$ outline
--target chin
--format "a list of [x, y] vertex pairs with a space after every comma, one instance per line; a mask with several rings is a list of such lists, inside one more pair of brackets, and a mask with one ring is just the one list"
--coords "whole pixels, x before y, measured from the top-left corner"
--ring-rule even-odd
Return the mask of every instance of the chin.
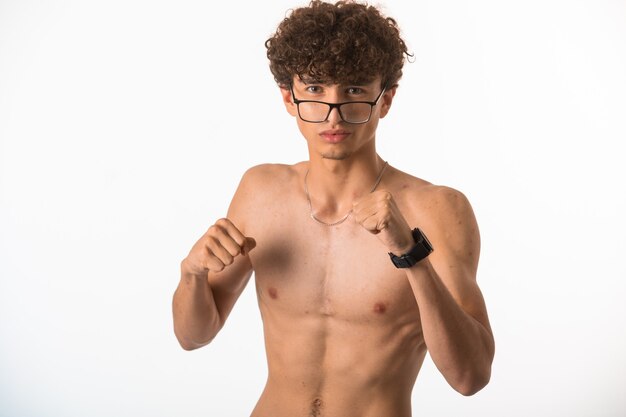
[[347, 152], [344, 152], [340, 153], [323, 153], [322, 156], [323, 159], [338, 160], [344, 160], [350, 157], [352, 155], [351, 154]]

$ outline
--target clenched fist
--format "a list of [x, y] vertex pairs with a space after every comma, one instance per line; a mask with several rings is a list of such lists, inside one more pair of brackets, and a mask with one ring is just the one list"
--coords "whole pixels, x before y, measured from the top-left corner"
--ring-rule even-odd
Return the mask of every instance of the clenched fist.
[[223, 270], [234, 262], [235, 258], [240, 255], [245, 257], [256, 245], [255, 239], [249, 237], [245, 237], [233, 223], [228, 218], [222, 218], [209, 228], [205, 234], [195, 243], [188, 255], [182, 262], [183, 272], [198, 276], [206, 276], [208, 271], [219, 272]]
[[414, 244], [410, 228], [405, 218], [396, 204], [390, 192], [381, 190], [371, 193], [353, 204], [353, 213], [356, 222], [371, 233], [378, 236], [382, 243], [387, 247], [390, 252], [398, 254], [406, 253]]

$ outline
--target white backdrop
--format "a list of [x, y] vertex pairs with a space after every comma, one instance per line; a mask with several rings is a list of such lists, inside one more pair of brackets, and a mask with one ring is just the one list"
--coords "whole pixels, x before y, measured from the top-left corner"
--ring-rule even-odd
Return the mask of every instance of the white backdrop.
[[[189, 353], [179, 347], [172, 332], [171, 297], [179, 278], [179, 262], [207, 227], [224, 214], [240, 177], [248, 167], [265, 162], [293, 163], [307, 158], [305, 144], [283, 107], [267, 66], [263, 43], [295, 1], [69, 1], [0, 0], [0, 417], [247, 416], [265, 385], [266, 369], [260, 318], [252, 285], [247, 287], [222, 333], [208, 347]], [[428, 357], [412, 395], [415, 416], [517, 416], [618, 417], [626, 415], [626, 306], [624, 152], [626, 130], [626, 2], [621, 0], [433, 1], [385, 1], [382, 10], [397, 19], [417, 62], [407, 65], [391, 114], [380, 123], [378, 152], [394, 166], [431, 181], [461, 189], [472, 202], [481, 228], [483, 248], [479, 273], [498, 347], [490, 385], [473, 397], [464, 398], [449, 388]]]

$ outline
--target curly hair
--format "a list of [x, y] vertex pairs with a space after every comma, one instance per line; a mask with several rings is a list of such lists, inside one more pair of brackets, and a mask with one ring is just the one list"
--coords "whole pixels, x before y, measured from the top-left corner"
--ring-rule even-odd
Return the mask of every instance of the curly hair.
[[265, 42], [271, 71], [277, 84], [282, 87], [287, 87], [292, 84], [294, 75], [304, 80], [338, 84], [360, 84], [369, 83], [378, 76], [382, 76], [381, 87], [395, 87], [401, 77], [405, 57], [412, 57], [400, 35], [398, 25], [393, 18], [383, 16], [377, 8], [352, 1], [338, 1], [335, 5], [318, 0], [312, 0], [309, 6], [295, 9], [280, 23], [274, 35]]

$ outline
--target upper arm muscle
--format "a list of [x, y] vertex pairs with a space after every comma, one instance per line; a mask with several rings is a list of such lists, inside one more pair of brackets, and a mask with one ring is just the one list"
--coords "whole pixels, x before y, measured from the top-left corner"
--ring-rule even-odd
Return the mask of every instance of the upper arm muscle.
[[459, 191], [446, 187], [435, 187], [433, 204], [438, 207], [431, 212], [434, 214], [427, 234], [435, 249], [430, 257], [431, 263], [455, 300], [463, 310], [489, 329], [489, 324], [484, 299], [476, 281], [476, 276], [480, 251], [480, 236], [478, 226], [471, 205], [465, 196]]

